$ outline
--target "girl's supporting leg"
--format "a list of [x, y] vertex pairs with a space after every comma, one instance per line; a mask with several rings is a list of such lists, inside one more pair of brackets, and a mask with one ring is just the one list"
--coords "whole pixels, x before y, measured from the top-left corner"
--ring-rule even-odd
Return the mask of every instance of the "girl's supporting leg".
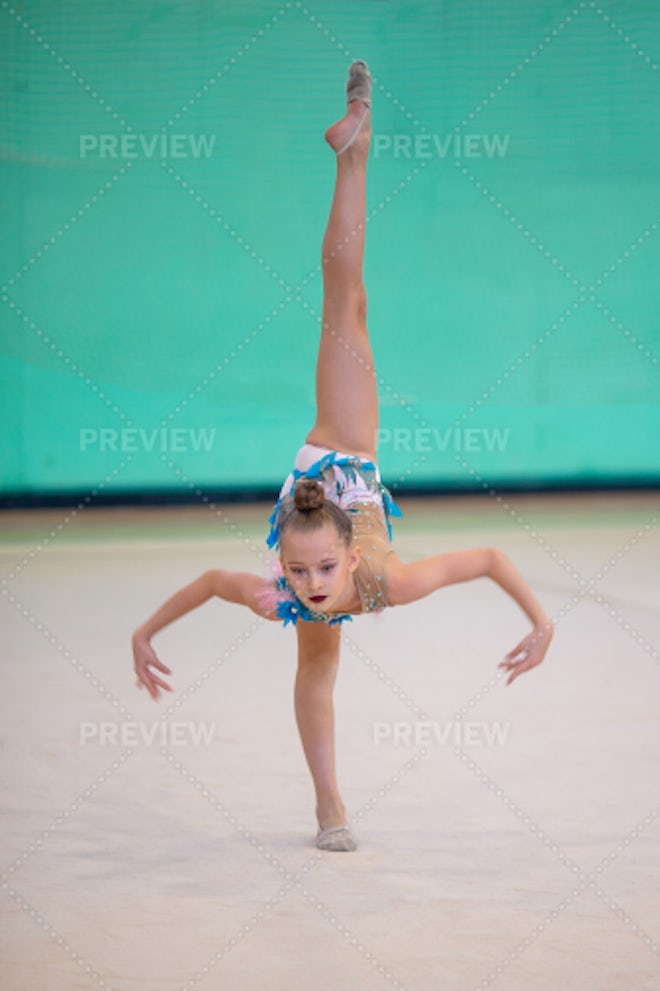
[[325, 829], [345, 823], [345, 809], [339, 794], [336, 779], [333, 692], [339, 660], [340, 633], [338, 628], [316, 623], [309, 623], [299, 620], [296, 627], [298, 635], [298, 666], [294, 694], [296, 718], [304, 751], [313, 779], [316, 796], [316, 812], [320, 828]]
[[322, 249], [324, 293], [321, 337], [316, 374], [317, 411], [316, 423], [307, 438], [308, 442], [375, 460], [378, 422], [377, 385], [373, 357], [366, 325], [366, 293], [363, 281], [363, 263], [366, 215], [366, 172], [371, 129], [370, 112], [362, 101], [350, 103], [346, 115], [326, 132], [326, 139], [334, 150], [340, 150], [361, 122], [358, 133], [350, 146], [337, 155], [335, 188]]

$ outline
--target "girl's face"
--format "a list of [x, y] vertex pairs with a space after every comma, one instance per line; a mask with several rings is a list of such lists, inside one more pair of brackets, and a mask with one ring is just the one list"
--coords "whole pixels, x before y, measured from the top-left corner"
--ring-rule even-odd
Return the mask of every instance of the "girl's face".
[[330, 521], [318, 529], [306, 532], [291, 530], [286, 533], [281, 554], [281, 563], [287, 579], [302, 602], [316, 611], [327, 612], [342, 608], [338, 603], [345, 602], [353, 587], [352, 573], [358, 566], [360, 554], [359, 549], [347, 546], [340, 538], [336, 529]]

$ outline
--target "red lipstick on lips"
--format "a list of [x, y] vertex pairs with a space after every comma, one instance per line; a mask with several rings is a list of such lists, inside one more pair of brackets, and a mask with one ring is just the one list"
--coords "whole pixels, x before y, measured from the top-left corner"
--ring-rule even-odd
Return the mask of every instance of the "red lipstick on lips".
[[318, 603], [324, 601], [326, 597], [325, 595], [318, 595], [316, 596], [312, 596], [311, 595], [310, 600], [316, 603]]

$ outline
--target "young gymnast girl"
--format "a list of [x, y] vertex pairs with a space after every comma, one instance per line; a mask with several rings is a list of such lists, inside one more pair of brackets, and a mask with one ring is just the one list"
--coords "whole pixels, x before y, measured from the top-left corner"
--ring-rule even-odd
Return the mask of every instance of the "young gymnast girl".
[[278, 572], [270, 577], [212, 569], [176, 593], [133, 634], [134, 665], [139, 687], [145, 686], [154, 700], [172, 687], [160, 676], [172, 673], [156, 656], [150, 641], [158, 631], [213, 597], [247, 606], [263, 618], [296, 626], [298, 662], [294, 694], [296, 721], [315, 789], [318, 826], [315, 845], [322, 850], [348, 851], [356, 848], [336, 782], [333, 692], [338, 667], [341, 624], [350, 617], [416, 601], [443, 587], [483, 577], [491, 578], [520, 606], [533, 627], [499, 665], [508, 673], [507, 684], [542, 661], [553, 636], [553, 624], [518, 571], [499, 548], [485, 547], [439, 554], [411, 563], [401, 562], [391, 545], [390, 515], [401, 515], [381, 481], [376, 459], [378, 416], [376, 377], [366, 323], [366, 297], [362, 273], [365, 233], [365, 186], [370, 135], [370, 75], [365, 62], [357, 61], [349, 68], [346, 115], [328, 129], [324, 137], [337, 156], [334, 194], [322, 248], [324, 300], [316, 382], [318, 417], [283, 486], [272, 515], [268, 545], [279, 551]]

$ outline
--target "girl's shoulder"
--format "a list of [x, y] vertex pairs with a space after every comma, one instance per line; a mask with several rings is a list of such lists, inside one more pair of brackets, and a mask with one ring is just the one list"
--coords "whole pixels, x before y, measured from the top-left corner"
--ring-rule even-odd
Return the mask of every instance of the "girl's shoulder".
[[390, 604], [386, 563], [393, 550], [383, 510], [375, 504], [364, 504], [356, 508], [353, 518], [353, 543], [360, 551], [360, 559], [354, 574], [354, 581], [361, 605], [361, 611], [367, 613], [381, 611]]

